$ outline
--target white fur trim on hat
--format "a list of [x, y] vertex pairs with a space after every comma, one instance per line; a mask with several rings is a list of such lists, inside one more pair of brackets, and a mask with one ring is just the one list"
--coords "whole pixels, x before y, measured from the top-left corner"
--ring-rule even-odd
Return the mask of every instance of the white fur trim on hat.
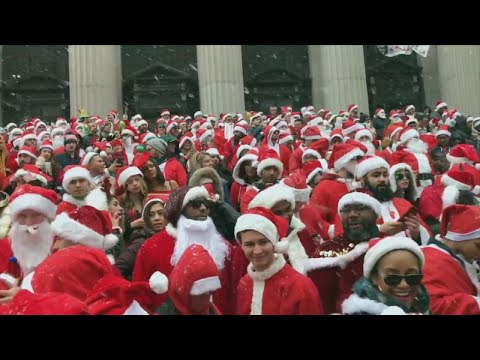
[[66, 212], [59, 214], [51, 224], [52, 231], [58, 236], [73, 242], [99, 249], [107, 250], [113, 247], [118, 242], [118, 238], [112, 234], [108, 234], [105, 236], [96, 232], [92, 229], [70, 218]]
[[200, 111], [198, 111], [194, 113], [194, 118], [199, 116], [203, 116], [203, 113]]
[[361, 130], [365, 128], [362, 124], [358, 123], [355, 123], [357, 124], [351, 126], [347, 128], [342, 130], [342, 134], [345, 136], [355, 131]]
[[222, 160], [224, 157], [224, 156], [220, 154], [217, 148], [208, 148], [205, 152], [212, 156], [219, 156]]
[[166, 115], [170, 115], [170, 112], [168, 110], [164, 110], [166, 111], [161, 112], [161, 116]]
[[99, 155], [99, 154], [93, 151], [86, 153], [82, 160], [81, 165], [84, 166], [88, 165], [93, 158], [94, 156]]
[[418, 124], [418, 120], [414, 118], [413, 118], [406, 120], [406, 124], [407, 126], [412, 123]]
[[166, 130], [167, 135], [174, 127], [178, 127], [178, 123], [177, 123], [173, 121], [171, 123], [167, 125]]
[[334, 163], [334, 170], [338, 171], [342, 169], [346, 164], [354, 158], [358, 156], [364, 157], [363, 156], [365, 155], [363, 151], [362, 152], [359, 148], [355, 148], [349, 152], [341, 157], [336, 161]]
[[138, 128], [142, 125], [147, 125], [148, 127], [148, 122], [146, 120], [142, 119], [143, 120], [138, 121], [136, 125], [137, 129]]
[[237, 131], [243, 133], [241, 134], [247, 135], [247, 130], [242, 126], [234, 126], [234, 127], [233, 131]]
[[194, 144], [193, 140], [189, 137], [185, 136], [181, 141], [179, 144], [179, 148], [182, 148], [186, 141], [190, 141], [193, 147], [194, 145]]
[[212, 277], [204, 278], [196, 281], [194, 282], [192, 287], [190, 291], [190, 295], [201, 295], [207, 293], [212, 292], [222, 287], [221, 286], [220, 280], [218, 276], [214, 276]]
[[244, 144], [240, 146], [239, 147], [237, 150], [236, 154], [237, 158], [240, 158], [240, 155], [242, 151], [247, 150], [251, 150], [252, 148], [252, 146], [245, 144]]
[[257, 172], [258, 176], [261, 176], [261, 172], [266, 168], [272, 166], [276, 166], [279, 170], [279, 176], [280, 178], [283, 171], [283, 164], [279, 159], [271, 158], [267, 158], [258, 163], [257, 168]]
[[367, 251], [364, 258], [363, 267], [363, 275], [367, 278], [369, 278], [374, 267], [383, 256], [392, 251], [399, 250], [407, 250], [413, 253], [420, 260], [421, 268], [423, 268], [425, 261], [423, 253], [419, 245], [413, 240], [409, 238], [401, 236], [390, 236], [382, 239]]
[[138, 114], [137, 114], [133, 116], [131, 120], [134, 122], [139, 119], [142, 119], [142, 115]]
[[475, 230], [475, 231], [468, 233], [464, 234], [456, 233], [448, 230], [445, 236], [448, 240], [457, 241], [463, 241], [472, 240], [480, 237], [480, 230]]
[[13, 287], [18, 286], [18, 280], [13, 276], [7, 273], [3, 273], [1, 274], [0, 275], [0, 280], [2, 280], [7, 283], [10, 287]]
[[279, 140], [279, 144], [284, 144], [289, 141], [294, 141], [294, 139], [292, 135], [290, 134], [288, 135], [283, 137]]
[[168, 290], [168, 277], [164, 274], [158, 271], [156, 271], [150, 276], [149, 281], [149, 285], [153, 292], [157, 294], [162, 294], [167, 292]]
[[436, 106], [435, 111], [437, 111], [441, 108], [446, 107], [448, 107], [447, 103], [443, 102], [440, 103]]
[[208, 136], [212, 136], [214, 135], [212, 130], [207, 130], [197, 139], [201, 142], [205, 140]]
[[29, 152], [31, 151], [24, 150], [20, 150], [17, 155], [17, 156], [21, 154], [25, 154], [32, 157], [36, 159], [39, 157], [33, 153]]
[[246, 154], [239, 159], [234, 168], [232, 174], [233, 179], [239, 184], [241, 185], [245, 185], [245, 180], [242, 179], [238, 177], [240, 169], [242, 163], [246, 161], [252, 161], [252, 165], [258, 159], [257, 155], [251, 154]]
[[449, 185], [451, 186], [446, 186], [442, 194], [442, 209], [444, 209], [448, 207], [449, 206], [456, 204], [459, 196], [459, 189], [455, 186], [453, 186]]
[[418, 139], [420, 135], [419, 135], [418, 131], [412, 128], [411, 128], [401, 135], [399, 142], [400, 144], [404, 144], [406, 143], [413, 138], [417, 137]]
[[307, 184], [314, 178], [317, 174], [322, 173], [326, 170], [319, 167], [315, 169], [307, 176], [306, 180]]
[[340, 215], [342, 211], [346, 205], [355, 204], [360, 204], [365, 205], [371, 208], [376, 214], [379, 219], [382, 215], [381, 205], [379, 201], [373, 197], [367, 194], [359, 192], [352, 192], [346, 194], [339, 200], [338, 207], [338, 214]]
[[199, 198], [207, 199], [208, 200], [210, 199], [209, 194], [207, 190], [204, 186], [196, 186], [187, 191], [182, 204], [182, 211], [188, 203], [193, 200]]
[[283, 186], [288, 188], [293, 191], [294, 195], [295, 202], [302, 202], [309, 203], [310, 195], [312, 191], [312, 188], [308, 186], [304, 189], [299, 189], [293, 188], [289, 186], [284, 183], [284, 179], [282, 179], [279, 184]]
[[57, 208], [57, 205], [53, 203], [44, 197], [40, 195], [36, 194], [24, 194], [26, 195], [21, 195], [14, 199], [9, 205], [11, 216], [15, 219], [18, 214], [24, 210], [32, 210], [40, 213], [46, 216], [50, 220], [54, 220]]
[[80, 167], [76, 167], [69, 169], [65, 174], [62, 183], [62, 187], [66, 190], [71, 181], [72, 181], [76, 179], [84, 179], [88, 180], [90, 184], [94, 184], [94, 182], [88, 170], [84, 168]]
[[130, 166], [122, 172], [118, 178], [118, 186], [123, 187], [130, 177], [137, 175], [140, 175], [143, 179], [143, 174], [139, 168], [134, 166]]
[[395, 176], [395, 173], [399, 170], [405, 169], [410, 172], [414, 189], [414, 193], [413, 195], [415, 199], [419, 196], [418, 191], [416, 184], [414, 173], [412, 169], [408, 164], [404, 163], [399, 163], [392, 166], [389, 171], [389, 181], [391, 190], [395, 193], [397, 190], [397, 184]]
[[446, 136], [451, 137], [451, 132], [441, 129], [443, 130], [438, 130], [435, 134], [435, 138], [441, 135], [448, 135]]
[[373, 135], [371, 131], [365, 128], [366, 129], [362, 129], [355, 133], [355, 137], [354, 140], [359, 141], [359, 139], [365, 136], [369, 137], [370, 141], [373, 141]]
[[441, 178], [441, 183], [446, 186], [452, 186], [458, 189], [459, 190], [463, 190], [468, 191], [472, 190], [471, 186], [467, 184], [465, 184], [449, 176], [447, 175], [449, 174], [443, 174]]
[[405, 112], [407, 112], [411, 109], [415, 109], [414, 105], [410, 105], [406, 107]]
[[133, 137], [135, 137], [135, 135], [132, 130], [128, 129], [123, 129], [121, 133], [121, 135], [129, 135]]
[[450, 153], [448, 153], [447, 155], [446, 153], [446, 158], [450, 163], [451, 164], [460, 164], [464, 163], [473, 164], [473, 161], [470, 160], [466, 157], [455, 157], [450, 155]]
[[260, 191], [250, 203], [248, 207], [250, 209], [257, 207], [264, 207], [270, 209], [274, 206], [279, 202], [283, 200], [288, 201], [291, 205], [292, 209], [296, 208], [295, 207], [295, 198], [293, 190], [290, 187], [284, 186], [280, 184], [276, 184], [262, 191]]
[[15, 173], [15, 177], [20, 177], [29, 174], [35, 179], [41, 182], [42, 184], [46, 186], [48, 183], [47, 179], [43, 176], [41, 174], [37, 174], [30, 172], [26, 171], [22, 168], [21, 168]]
[[307, 148], [303, 153], [302, 156], [302, 162], [304, 162], [304, 157], [308, 155], [312, 155], [316, 157], [318, 160], [322, 159], [321, 155], [316, 151], [312, 149]]
[[374, 156], [370, 158], [359, 162], [356, 168], [355, 174], [357, 178], [361, 178], [363, 177], [368, 173], [376, 169], [382, 168], [386, 168], [389, 171], [390, 167], [388, 163], [382, 158], [377, 156]]

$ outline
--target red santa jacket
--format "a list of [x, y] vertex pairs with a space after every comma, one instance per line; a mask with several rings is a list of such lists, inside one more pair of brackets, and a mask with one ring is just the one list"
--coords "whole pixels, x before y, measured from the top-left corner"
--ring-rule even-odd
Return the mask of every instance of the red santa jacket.
[[298, 169], [302, 169], [303, 167], [302, 157], [305, 149], [304, 145], [301, 145], [293, 151], [290, 157], [289, 166], [289, 173], [291, 173], [294, 171]]
[[335, 174], [330, 174], [328, 173], [323, 175], [318, 185], [313, 190], [310, 200], [310, 204], [314, 206], [318, 210], [322, 217], [327, 223], [332, 224], [334, 223], [338, 205], [339, 199], [349, 192], [345, 179]]
[[255, 185], [252, 185], [248, 186], [240, 202], [240, 211], [242, 214], [246, 212], [251, 201], [253, 200], [260, 190], [260, 189], [255, 186]]
[[240, 204], [242, 199], [246, 192], [249, 185], [248, 184], [240, 185], [238, 182], [234, 181], [231, 186], [230, 191], [230, 197], [232, 204], [232, 205], [238, 212], [240, 209]]
[[307, 277], [297, 272], [287, 264], [283, 256], [277, 255], [275, 260], [269, 268], [261, 272], [255, 272], [250, 264], [248, 267], [248, 274], [243, 277], [240, 281], [237, 292], [238, 294], [236, 315], [322, 315], [323, 311], [317, 290], [311, 280]]
[[57, 215], [64, 212], [69, 212], [74, 210], [78, 207], [89, 205], [101, 211], [108, 211], [108, 201], [105, 193], [99, 186], [93, 190], [83, 199], [77, 199], [73, 197], [67, 193], [63, 195], [63, 201], [58, 204], [56, 213]]
[[0, 278], [5, 277], [11, 276], [18, 280], [23, 277], [21, 268], [18, 262], [15, 258], [11, 246], [10, 239], [6, 238], [0, 240]]
[[[143, 243], [137, 255], [135, 265], [132, 276], [132, 281], [149, 281], [150, 276], [156, 271], [160, 271], [168, 277], [173, 269], [171, 261], [175, 246], [176, 229], [169, 223], [166, 228], [153, 236]], [[233, 314], [234, 310], [232, 306], [231, 273], [231, 256], [233, 249], [228, 242], [230, 251], [228, 257], [226, 258], [224, 267], [220, 272], [220, 276], [221, 288], [212, 293], [213, 297], [213, 301], [222, 314]], [[163, 303], [165, 299], [163, 295], [158, 295], [153, 307], [148, 310], [154, 311]]]
[[321, 298], [324, 310], [326, 314], [337, 313], [341, 313], [341, 305], [353, 292], [352, 288], [354, 284], [363, 274], [363, 262], [364, 256], [368, 248], [368, 242], [362, 242], [356, 245], [349, 240], [344, 234], [321, 244], [316, 250], [312, 257], [306, 261], [305, 266], [306, 271], [316, 286]]
[[179, 187], [187, 185], [187, 179], [188, 177], [185, 169], [179, 161], [175, 158], [170, 158], [163, 164], [165, 164], [163, 168], [164, 176], [167, 181], [174, 180], [178, 183]]
[[301, 222], [306, 225], [305, 234], [301, 237], [299, 236], [305, 249], [306, 253], [310, 256], [315, 250], [317, 245], [315, 243], [313, 239], [314, 237], [319, 236], [321, 239], [326, 240], [330, 238], [328, 233], [329, 225], [322, 217], [320, 213], [315, 207], [310, 204], [305, 204], [299, 211], [299, 215]]
[[432, 314], [437, 315], [480, 315], [480, 299], [479, 295], [480, 285], [476, 272], [472, 265], [464, 262], [454, 254], [444, 245], [434, 240], [431, 244], [422, 249], [425, 257], [425, 265], [423, 271], [424, 276], [423, 282], [430, 296], [430, 305]]
[[480, 186], [480, 172], [473, 166], [469, 164], [465, 163], [461, 164], [455, 164], [450, 167], [450, 170], [463, 171], [468, 172], [472, 174], [474, 180], [474, 184]]

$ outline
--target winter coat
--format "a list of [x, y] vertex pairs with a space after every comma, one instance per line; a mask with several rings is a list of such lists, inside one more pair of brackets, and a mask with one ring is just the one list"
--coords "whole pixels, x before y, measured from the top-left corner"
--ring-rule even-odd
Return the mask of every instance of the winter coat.
[[372, 119], [372, 124], [376, 131], [377, 139], [381, 139], [383, 138], [383, 134], [386, 127], [386, 123], [388, 122], [388, 119], [383, 119], [379, 117], [375, 116]]
[[115, 266], [120, 272], [124, 278], [129, 280], [131, 279], [136, 260], [137, 254], [142, 244], [149, 238], [155, 234], [155, 232], [145, 227], [141, 229], [135, 229], [132, 233], [130, 237], [131, 242], [129, 246], [123, 250], [116, 260]]
[[77, 154], [73, 157], [71, 157], [68, 153], [64, 152], [64, 153], [57, 155], [56, 156], [56, 161], [59, 167], [62, 169], [69, 165], [79, 165], [81, 160], [79, 156]]

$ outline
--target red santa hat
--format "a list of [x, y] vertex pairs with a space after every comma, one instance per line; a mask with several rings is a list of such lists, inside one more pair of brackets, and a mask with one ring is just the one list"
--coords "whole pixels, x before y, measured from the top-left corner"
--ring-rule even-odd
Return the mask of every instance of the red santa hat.
[[403, 163], [398, 163], [392, 166], [389, 171], [389, 182], [391, 190], [395, 193], [397, 190], [397, 182], [395, 177], [395, 173], [400, 170], [405, 170], [409, 171], [412, 177], [411, 178], [410, 182], [412, 183], [413, 187], [413, 195], [415, 200], [418, 196], [419, 196], [415, 178], [415, 174], [411, 166], [406, 163], [401, 162]]
[[111, 144], [109, 142], [103, 141], [105, 142], [95, 142], [93, 143], [93, 147], [95, 152], [99, 153], [100, 156], [103, 157], [107, 156], [106, 150], [108, 146], [109, 147], [111, 148]]
[[248, 153], [247, 153], [238, 160], [234, 167], [232, 174], [233, 179], [239, 184], [241, 185], [245, 185], [245, 180], [239, 177], [239, 175], [240, 169], [243, 163], [247, 161], [251, 161], [253, 165], [257, 161], [258, 157], [256, 154]]
[[150, 159], [151, 155], [149, 152], [143, 152], [145, 153], [140, 153], [136, 155], [134, 159], [133, 158], [132, 166], [138, 168], [140, 171]]
[[293, 191], [295, 200], [295, 202], [302, 202], [309, 203], [310, 194], [312, 190], [307, 184], [307, 179], [305, 174], [302, 170], [298, 170], [291, 173], [288, 177], [284, 178], [280, 181], [280, 184], [289, 188]]
[[450, 170], [441, 176], [441, 183], [446, 186], [442, 193], [442, 207], [445, 208], [449, 206], [457, 203], [460, 194], [460, 190], [465, 191], [471, 191], [477, 195], [480, 191], [480, 186], [475, 186], [474, 178], [472, 174], [468, 172], [455, 170]]
[[441, 115], [446, 115], [445, 124], [451, 127], [454, 127], [456, 123], [456, 118], [459, 116], [461, 116], [461, 114], [457, 109], [453, 109], [448, 111]]
[[47, 186], [49, 182], [53, 181], [53, 178], [42, 172], [36, 165], [26, 164], [21, 167], [23, 168], [18, 169], [15, 174], [15, 177], [20, 177], [28, 174], [30, 175], [35, 179], [39, 181], [45, 186]]
[[446, 136], [451, 137], [451, 132], [449, 130], [449, 126], [447, 125], [442, 125], [437, 132], [436, 131], [435, 137], [437, 137], [441, 135], [448, 135]]
[[352, 120], [347, 120], [342, 126], [342, 132], [344, 136], [354, 132], [365, 128], [363, 125]]
[[294, 139], [290, 132], [283, 130], [280, 131], [279, 140], [279, 144], [284, 144], [290, 141], [294, 141]]
[[141, 114], [137, 114], [135, 115], [131, 118], [131, 122], [134, 122], [138, 120], [142, 119], [142, 115]]
[[36, 135], [32, 132], [24, 132], [21, 138], [20, 147], [23, 147], [26, 140], [32, 139], [37, 140], [37, 139]]
[[455, 204], [444, 209], [442, 214], [440, 232], [440, 236], [453, 241], [464, 241], [476, 239], [480, 237], [480, 208], [474, 205], [465, 205]]
[[377, 116], [381, 111], [385, 111], [384, 110], [383, 108], [376, 108], [374, 112], [374, 116]]
[[305, 173], [306, 177], [306, 182], [307, 184], [318, 174], [322, 175], [324, 171], [328, 170], [328, 167], [325, 161], [325, 159], [323, 165], [321, 161], [317, 160], [313, 160], [308, 162], [304, 165], [302, 169]]
[[238, 123], [236, 124], [235, 125], [233, 131], [237, 131], [245, 135], [247, 135], [247, 130], [248, 132], [247, 126], [243, 125], [241, 125]]
[[19, 213], [25, 210], [32, 210], [40, 213], [46, 216], [50, 221], [54, 219], [56, 212], [58, 203], [60, 199], [54, 191], [37, 186], [33, 186], [29, 184], [25, 184], [16, 188], [9, 199], [9, 206], [12, 217], [14, 221]]
[[232, 114], [228, 113], [224, 113], [226, 114], [223, 114], [223, 116], [221, 116], [222, 121], [225, 122], [228, 117], [233, 117]]
[[161, 116], [168, 115], [170, 115], [170, 111], [166, 108], [165, 108], [161, 110]]
[[306, 159], [305, 158], [310, 155], [315, 157], [319, 160], [323, 158], [322, 157], [316, 150], [309, 148], [308, 148], [303, 152], [302, 157], [302, 162], [303, 164], [308, 163], [308, 160], [306, 163]]
[[253, 147], [257, 144], [257, 140], [253, 137], [251, 135], [247, 135], [243, 137], [242, 137], [239, 142], [240, 145], [248, 145]]
[[143, 179], [143, 174], [139, 168], [135, 166], [126, 166], [118, 170], [116, 181], [116, 188], [118, 189], [124, 187], [126, 183], [130, 177], [138, 175], [142, 177]]
[[321, 138], [322, 136], [320, 131], [318, 127], [316, 126], [306, 126], [301, 129], [301, 135], [303, 139], [308, 140], [317, 140]]
[[279, 176], [282, 174], [283, 170], [283, 164], [279, 157], [277, 153], [274, 149], [269, 149], [265, 151], [263, 151], [259, 154], [257, 162], [254, 166], [256, 165], [257, 169], [257, 173], [260, 177], [262, 172], [266, 167], [274, 166], [278, 168], [279, 170]]
[[366, 136], [371, 140], [369, 141], [373, 141], [373, 136], [372, 132], [368, 129], [365, 128], [360, 130], [355, 133], [355, 138], [353, 138], [357, 141], [359, 141], [359, 139], [365, 136]]
[[252, 121], [257, 118], [261, 117], [263, 114], [262, 112], [258, 112], [254, 114], [250, 119], [250, 121]]
[[472, 145], [468, 144], [459, 144], [454, 146], [446, 156], [447, 160], [452, 164], [459, 164], [464, 163], [475, 164], [475, 168], [480, 171], [480, 158], [476, 150]]
[[366, 154], [355, 145], [349, 143], [345, 144], [341, 143], [342, 144], [335, 144], [328, 162], [329, 168], [333, 169], [336, 171], [338, 171], [345, 167], [346, 164], [355, 158], [362, 157]]
[[341, 129], [335, 129], [331, 131], [330, 136], [330, 142], [333, 138], [337, 137], [341, 139], [343, 142], [343, 133]]
[[249, 209], [259, 207], [271, 208], [280, 201], [284, 200], [290, 203], [293, 210], [295, 207], [295, 196], [292, 188], [279, 184], [276, 184], [258, 193], [253, 200], [249, 203]]
[[112, 234], [112, 223], [108, 213], [99, 210], [89, 205], [85, 205], [77, 208], [69, 213], [65, 212], [59, 214], [51, 224], [52, 231], [58, 236], [78, 244], [84, 245], [95, 248], [106, 250], [111, 248], [117, 244], [118, 240], [117, 236]]
[[202, 117], [203, 115], [204, 114], [200, 111], [196, 111], [194, 114], [194, 118], [198, 117]]
[[350, 113], [355, 110], [358, 109], [358, 105], [354, 104], [352, 104], [348, 106], [348, 113]]
[[358, 189], [359, 190], [349, 192], [340, 198], [338, 205], [338, 213], [340, 216], [345, 206], [355, 204], [359, 204], [364, 205], [370, 207], [374, 211], [377, 216], [377, 219], [382, 216], [382, 208], [380, 202], [372, 196], [370, 192], [366, 190]]
[[53, 148], [53, 144], [51, 140], [44, 140], [41, 144], [39, 148], [39, 151], [42, 151], [42, 149], [50, 149], [51, 151], [55, 150]]
[[52, 129], [51, 134], [51, 136], [52, 138], [56, 136], [57, 135], [62, 135], [62, 137], [65, 133], [65, 129], [61, 128], [57, 128], [59, 127]]
[[122, 137], [124, 135], [128, 135], [132, 136], [136, 141], [138, 138], [138, 133], [136, 129], [134, 127], [130, 126], [125, 126], [121, 133]]
[[148, 128], [148, 122], [146, 120], [142, 119], [136, 123], [137, 130], [140, 126], [144, 125], [147, 125]]
[[193, 186], [195, 187], [190, 187], [183, 198], [182, 202], [181, 203], [181, 210], [182, 210], [187, 206], [190, 201], [197, 199], [201, 199], [210, 200], [210, 196], [207, 189], [203, 186]]
[[179, 147], [181, 149], [185, 143], [187, 141], [191, 142], [193, 148], [194, 144], [194, 143], [192, 139], [186, 135], [185, 135], [180, 138]]
[[405, 112], [407, 112], [412, 109], [415, 110], [415, 106], [413, 105], [409, 105], [405, 108]]
[[97, 152], [93, 151], [90, 151], [86, 153], [82, 159], [81, 164], [83, 166], [88, 166], [88, 165], [92, 159], [96, 156], [100, 156], [99, 155]]
[[257, 207], [255, 208], [251, 208], [238, 218], [236, 223], [234, 233], [237, 240], [241, 245], [240, 234], [242, 232], [251, 230], [256, 231], [264, 235], [273, 244], [275, 252], [280, 253], [287, 253], [289, 242], [281, 239], [286, 238], [289, 226], [288, 222], [285, 218], [275, 215], [270, 209], [262, 207]]
[[408, 118], [405, 122], [406, 126], [408, 126], [414, 123], [417, 124], [418, 124], [418, 120], [414, 118]]
[[110, 143], [112, 147], [112, 149], [118, 146], [121, 146], [123, 149], [123, 143], [120, 139], [116, 139], [114, 140]]
[[442, 120], [441, 119], [437, 117], [438, 118], [434, 118], [430, 120], [429, 124], [433, 127], [437, 127], [443, 124]]
[[169, 120], [167, 124], [166, 131], [167, 134], [174, 128], [178, 127], [178, 123], [176, 122], [172, 119], [173, 120]]
[[390, 165], [382, 158], [378, 156], [364, 156], [358, 163], [356, 169], [355, 174], [357, 178], [362, 178], [368, 173], [374, 170], [381, 168], [385, 168], [390, 171]]
[[400, 134], [399, 144], [405, 144], [410, 140], [416, 137], [416, 138], [420, 138], [420, 136], [417, 130], [413, 129], [414, 128], [404, 127]]
[[17, 127], [18, 126], [14, 123], [12, 122], [10, 123], [5, 126], [5, 130], [8, 132], [9, 132], [13, 129]]
[[402, 236], [391, 236], [379, 239], [373, 239], [369, 241], [369, 248], [365, 255], [363, 263], [363, 275], [367, 278], [369, 278], [379, 260], [385, 255], [396, 250], [405, 250], [414, 254], [419, 259], [422, 270], [425, 263], [425, 259], [422, 251], [419, 245], [415, 241], [410, 238]]
[[214, 135], [213, 131], [208, 129], [199, 129], [196, 134], [197, 139], [201, 142], [205, 140], [210, 136], [211, 137], [215, 136]]
[[216, 156], [220, 157], [220, 159], [224, 160], [224, 156], [220, 154], [217, 148], [213, 147], [209, 148], [205, 151], [205, 152], [212, 156]]
[[93, 185], [94, 183], [89, 171], [84, 167], [82, 166], [76, 165], [72, 165], [64, 168], [64, 173], [62, 183], [62, 187], [66, 190], [68, 186], [73, 180], [80, 179], [86, 179], [89, 183]]
[[18, 155], [25, 154], [32, 157], [36, 159], [38, 158], [35, 146], [25, 146], [25, 145], [21, 147], [17, 155], [18, 158]]
[[448, 107], [447, 103], [442, 101], [437, 101], [436, 104], [435, 111], [437, 111], [437, 113], [440, 109], [444, 107]]
[[146, 198], [142, 211], [142, 218], [144, 219], [149, 215], [145, 213], [147, 207], [156, 203], [162, 203], [160, 204], [164, 205], [167, 203], [169, 196], [168, 194], [151, 194]]

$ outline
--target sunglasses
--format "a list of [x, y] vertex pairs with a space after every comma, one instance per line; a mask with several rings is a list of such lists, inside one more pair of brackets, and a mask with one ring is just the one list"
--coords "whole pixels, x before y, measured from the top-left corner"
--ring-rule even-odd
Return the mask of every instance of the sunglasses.
[[192, 208], [197, 209], [198, 209], [203, 205], [208, 209], [212, 207], [213, 203], [210, 201], [206, 199], [193, 199], [188, 203]]
[[421, 284], [423, 278], [423, 274], [413, 274], [404, 276], [400, 275], [388, 275], [383, 277], [384, 282], [389, 286], [394, 287], [398, 286], [402, 281], [404, 278], [406, 282], [406, 283], [411, 286], [417, 286]]
[[397, 180], [401, 180], [405, 178], [408, 178], [406, 179], [411, 180], [411, 176], [410, 173], [405, 174], [401, 172], [397, 172], [396, 174], [395, 172], [395, 179]]

